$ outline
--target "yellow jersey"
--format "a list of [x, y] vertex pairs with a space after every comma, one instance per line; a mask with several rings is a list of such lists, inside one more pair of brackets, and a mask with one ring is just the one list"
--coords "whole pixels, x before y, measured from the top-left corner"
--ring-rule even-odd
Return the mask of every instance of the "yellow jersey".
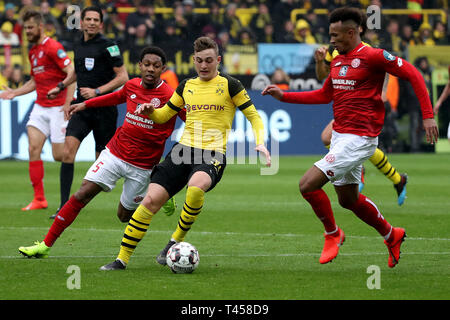
[[166, 105], [162, 108], [155, 110], [149, 117], [157, 123], [163, 122], [178, 112], [184, 107], [186, 110], [186, 115], [185, 128], [179, 143], [188, 146], [206, 150], [213, 150], [224, 154], [226, 150], [227, 138], [232, 126], [233, 119], [237, 109], [241, 110], [252, 125], [253, 131], [257, 145], [264, 144], [264, 126], [260, 117], [247, 92], [239, 80], [225, 74], [218, 73], [216, 77], [208, 81], [204, 81], [197, 77], [186, 79], [181, 82]]

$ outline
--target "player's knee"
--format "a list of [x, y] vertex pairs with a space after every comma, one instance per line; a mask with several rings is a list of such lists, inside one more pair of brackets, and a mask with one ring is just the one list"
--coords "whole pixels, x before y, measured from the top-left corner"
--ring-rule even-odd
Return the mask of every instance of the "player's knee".
[[149, 194], [147, 193], [143, 200], [142, 199], [141, 205], [145, 206], [148, 210], [154, 214], [156, 214], [160, 209], [164, 203], [165, 202], [159, 201], [157, 201], [159, 200], [154, 198]]
[[312, 184], [307, 179], [303, 179], [303, 177], [299, 182], [299, 190], [302, 195], [309, 192], [314, 191]]
[[30, 159], [36, 158], [40, 155], [42, 150], [41, 149], [39, 146], [31, 144], [29, 144], [28, 149]]
[[63, 160], [63, 155], [60, 153], [56, 152], [52, 152], [53, 157], [55, 161], [60, 162]]

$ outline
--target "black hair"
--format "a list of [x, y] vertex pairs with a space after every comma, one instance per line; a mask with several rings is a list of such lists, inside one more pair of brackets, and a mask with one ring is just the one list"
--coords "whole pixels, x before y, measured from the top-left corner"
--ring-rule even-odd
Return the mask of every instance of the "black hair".
[[145, 48], [141, 51], [139, 62], [140, 61], [141, 63], [143, 59], [146, 54], [154, 54], [160, 57], [162, 61], [163, 65], [165, 65], [167, 61], [167, 58], [165, 52], [160, 48], [156, 46], [150, 46]]
[[103, 13], [100, 7], [94, 6], [90, 6], [85, 8], [84, 8], [81, 13], [81, 20], [84, 20], [84, 18], [87, 12], [92, 11], [99, 13], [101, 23], [102, 21], [103, 23]]
[[336, 9], [332, 11], [329, 17], [329, 23], [335, 23], [340, 21], [344, 22], [348, 21], [352, 21], [356, 23], [357, 25], [362, 27], [364, 32], [367, 28], [363, 25], [365, 21], [365, 20], [359, 9], [350, 7], [342, 7]]

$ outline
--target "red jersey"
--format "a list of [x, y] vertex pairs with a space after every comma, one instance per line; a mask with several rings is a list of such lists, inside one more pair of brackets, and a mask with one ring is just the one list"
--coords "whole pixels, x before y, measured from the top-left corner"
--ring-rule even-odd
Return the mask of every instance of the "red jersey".
[[[156, 124], [146, 116], [136, 115], [134, 113], [140, 104], [153, 102], [158, 107], [164, 106], [169, 100], [172, 95], [174, 90], [163, 81], [156, 88], [150, 89], [143, 88], [140, 78], [135, 78], [126, 82], [124, 86], [120, 90], [85, 101], [86, 108], [116, 105], [126, 102], [127, 112], [122, 126], [117, 129], [114, 136], [109, 142], [107, 146], [111, 153], [126, 162], [137, 167], [145, 169], [152, 169], [154, 165], [158, 164], [163, 153], [166, 140], [173, 132], [176, 118], [174, 117], [164, 124]], [[185, 113], [180, 112], [179, 115], [185, 121]]]
[[56, 87], [59, 82], [63, 81], [66, 77], [66, 73], [62, 70], [72, 62], [67, 55], [62, 45], [58, 42], [48, 37], [46, 37], [42, 42], [33, 46], [29, 52], [29, 57], [31, 68], [31, 74], [34, 78], [36, 85], [37, 98], [36, 103], [44, 107], [62, 106], [65, 103], [67, 90], [65, 89], [59, 93], [55, 99], [50, 100], [46, 97], [49, 90]]
[[383, 126], [385, 113], [384, 104], [381, 99], [382, 88], [386, 72], [393, 75], [409, 81], [420, 103], [423, 119], [433, 118], [432, 105], [422, 76], [415, 67], [408, 62], [391, 54], [385, 50], [369, 47], [361, 43], [349, 53], [336, 56], [331, 62], [329, 75], [321, 89], [308, 92], [287, 92], [283, 94], [282, 102], [309, 104], [323, 104], [333, 102], [334, 123], [332, 128], [339, 133], [349, 133], [364, 136], [375, 137], [379, 135]]

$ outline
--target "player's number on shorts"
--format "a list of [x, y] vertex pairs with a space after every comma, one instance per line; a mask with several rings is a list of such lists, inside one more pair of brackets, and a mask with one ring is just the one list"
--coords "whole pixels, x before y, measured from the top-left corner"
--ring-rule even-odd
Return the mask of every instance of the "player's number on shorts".
[[95, 173], [100, 169], [100, 165], [101, 167], [104, 163], [101, 161], [97, 163], [95, 169], [94, 169], [91, 171]]

